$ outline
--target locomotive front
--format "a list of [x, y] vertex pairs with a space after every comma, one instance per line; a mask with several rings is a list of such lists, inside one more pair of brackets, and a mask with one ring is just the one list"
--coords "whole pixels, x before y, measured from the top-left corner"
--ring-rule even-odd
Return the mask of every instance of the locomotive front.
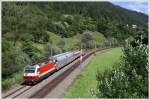
[[31, 66], [29, 65], [25, 67], [24, 70], [24, 80], [27, 81], [34, 81], [38, 79], [39, 79], [39, 66], [37, 65]]

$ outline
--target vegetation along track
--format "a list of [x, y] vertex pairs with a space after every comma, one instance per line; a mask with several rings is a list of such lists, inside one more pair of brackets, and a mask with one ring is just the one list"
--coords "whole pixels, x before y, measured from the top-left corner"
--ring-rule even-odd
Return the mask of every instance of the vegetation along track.
[[[30, 98], [43, 98], [44, 97], [50, 92], [62, 81], [72, 72], [73, 72], [73, 69], [74, 71], [77, 67], [78, 66], [80, 65], [80, 61], [79, 60], [67, 70], [65, 71], [57, 77], [47, 84], [41, 89], [29, 97]], [[100, 51], [104, 49], [98, 49], [100, 50], [93, 51], [89, 53], [83, 57], [83, 61], [84, 61], [93, 54], [94, 54], [94, 52]]]

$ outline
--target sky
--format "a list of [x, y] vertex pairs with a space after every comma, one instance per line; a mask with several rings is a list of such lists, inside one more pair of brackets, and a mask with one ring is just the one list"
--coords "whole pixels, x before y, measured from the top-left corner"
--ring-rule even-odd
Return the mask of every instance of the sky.
[[141, 2], [137, 0], [138, 1], [135, 0], [131, 1], [133, 0], [129, 1], [126, 2], [125, 0], [125, 2], [115, 1], [112, 2], [113, 4], [118, 5], [124, 8], [135, 11], [140, 12], [141, 12], [148, 15], [148, 1], [142, 2]]

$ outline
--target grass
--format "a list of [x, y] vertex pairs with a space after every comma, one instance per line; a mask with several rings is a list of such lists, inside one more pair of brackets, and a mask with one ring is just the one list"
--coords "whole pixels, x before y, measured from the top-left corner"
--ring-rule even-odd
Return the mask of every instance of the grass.
[[91, 63], [87, 65], [86, 69], [83, 71], [79, 77], [73, 84], [69, 89], [67, 93], [65, 95], [66, 98], [93, 98], [95, 97], [91, 95], [91, 90], [94, 90], [96, 87], [97, 83], [96, 78], [96, 74], [99, 69], [100, 72], [104, 72], [107, 69], [111, 71], [113, 64], [120, 61], [120, 57], [122, 53], [121, 50], [121, 48], [113, 48], [112, 50], [102, 53], [97, 54], [95, 58], [91, 61]]

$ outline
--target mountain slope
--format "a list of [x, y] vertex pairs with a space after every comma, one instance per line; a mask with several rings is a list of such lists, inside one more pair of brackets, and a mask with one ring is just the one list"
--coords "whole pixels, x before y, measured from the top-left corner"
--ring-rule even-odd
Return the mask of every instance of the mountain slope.
[[[3, 67], [2, 72], [3, 79], [4, 78], [8, 77], [19, 70], [19, 66], [24, 66], [30, 62], [37, 61], [46, 57], [50, 55], [50, 50], [52, 45], [54, 44], [54, 51], [63, 51], [63, 49], [71, 50], [72, 49], [76, 49], [80, 47], [80, 45], [75, 45], [81, 41], [82, 34], [88, 31], [92, 33], [93, 40], [87, 41], [83, 41], [89, 46], [85, 46], [85, 48], [90, 48], [94, 47], [93, 42], [98, 42], [100, 45], [107, 41], [111, 43], [114, 39], [118, 45], [122, 45], [127, 38], [131, 37], [136, 39], [143, 35], [148, 41], [148, 16], [143, 14], [128, 10], [114, 5], [109, 2], [11, 2], [4, 1], [2, 4], [2, 64]], [[61, 47], [64, 43], [61, 42], [61, 38], [65, 39], [66, 42], [64, 48]], [[135, 28], [133, 27], [134, 23], [137, 27]], [[8, 69], [14, 69], [10, 71]], [[60, 44], [60, 48], [58, 44]]]
[[107, 2], [62, 2], [64, 3], [60, 2], [56, 2], [52, 3], [48, 3], [51, 5], [52, 9], [56, 9], [54, 10], [59, 11], [62, 13], [70, 14], [74, 13], [72, 14], [82, 14], [84, 16], [89, 16], [95, 18], [101, 17], [102, 18], [107, 19], [107, 21], [112, 19], [117, 19], [118, 21], [122, 21], [124, 23], [134, 24], [143, 25], [147, 24], [148, 20], [148, 16], [144, 14], [134, 11], [129, 10], [112, 4], [113, 3]]
[[[33, 38], [34, 38], [34, 42], [46, 42], [43, 40], [47, 40], [47, 36], [44, 32], [48, 30], [49, 31], [59, 35], [62, 37], [71, 37], [77, 34], [78, 33], [83, 33], [85, 30], [102, 32], [106, 37], [111, 36], [118, 38], [115, 34], [116, 30], [121, 36], [121, 38], [125, 39], [126, 38], [130, 35], [134, 36], [132, 30], [132, 25], [137, 25], [138, 27], [137, 31], [138, 30], [142, 30], [147, 36], [148, 32], [148, 16], [144, 14], [122, 8], [118, 6], [116, 6], [109, 2], [3, 2], [2, 5], [2, 34], [10, 33], [11, 35], [13, 31], [16, 34], [23, 33], [21, 34], [28, 33], [32, 34]], [[110, 26], [113, 25], [112, 35], [111, 33], [106, 30], [110, 30]], [[123, 33], [127, 33], [128, 35], [124, 37]], [[130, 32], [128, 33], [125, 31], [129, 30]], [[126, 25], [129, 25], [129, 28], [126, 27]], [[43, 38], [39, 37], [40, 34]], [[123, 32], [122, 28], [125, 28]]]

